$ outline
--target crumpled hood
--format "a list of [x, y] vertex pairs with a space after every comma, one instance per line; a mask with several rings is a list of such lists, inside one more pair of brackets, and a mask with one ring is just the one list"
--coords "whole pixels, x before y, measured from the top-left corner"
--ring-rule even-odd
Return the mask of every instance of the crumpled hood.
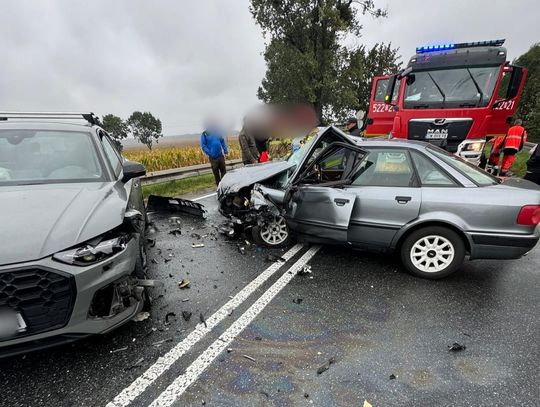
[[123, 184], [110, 182], [108, 183], [58, 184], [0, 187], [0, 265], [36, 260], [53, 254], [97, 236], [117, 226], [122, 223], [127, 205], [128, 198]]
[[271, 162], [249, 165], [229, 171], [226, 174], [221, 181], [218, 188], [218, 198], [229, 194], [238, 192], [241, 188], [255, 184], [270, 178], [293, 167], [296, 164], [285, 161], [271, 161]]

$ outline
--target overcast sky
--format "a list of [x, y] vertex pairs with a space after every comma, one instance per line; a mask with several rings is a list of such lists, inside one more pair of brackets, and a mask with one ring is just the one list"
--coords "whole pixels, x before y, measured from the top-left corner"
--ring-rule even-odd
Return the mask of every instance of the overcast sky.
[[[125, 118], [135, 110], [150, 111], [162, 120], [165, 135], [199, 132], [205, 116], [218, 112], [238, 126], [245, 111], [257, 104], [256, 91], [265, 72], [263, 56], [264, 41], [248, 10], [249, 0], [146, 1], [142, 0], [88, 1], [12, 1], [4, 0], [0, 17], [0, 36], [2, 43], [2, 62], [0, 66], [0, 110], [36, 110], [93, 111], [99, 115], [113, 113]], [[527, 50], [532, 43], [540, 40], [540, 10], [535, 0], [393, 0], [379, 1], [375, 3], [388, 9], [389, 17], [378, 21], [363, 16], [364, 28], [363, 35], [356, 43], [371, 45], [377, 42], [391, 42], [400, 47], [403, 58], [408, 59], [417, 45], [505, 38], [510, 60]]]

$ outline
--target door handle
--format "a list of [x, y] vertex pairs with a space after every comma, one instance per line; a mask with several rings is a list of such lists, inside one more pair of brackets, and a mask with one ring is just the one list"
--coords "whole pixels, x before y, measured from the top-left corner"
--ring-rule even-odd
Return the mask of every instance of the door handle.
[[412, 198], [409, 196], [396, 196], [395, 199], [399, 204], [405, 204], [409, 202]]
[[344, 206], [346, 204], [350, 202], [350, 200], [349, 199], [339, 198], [335, 198], [334, 201], [335, 202], [337, 206]]

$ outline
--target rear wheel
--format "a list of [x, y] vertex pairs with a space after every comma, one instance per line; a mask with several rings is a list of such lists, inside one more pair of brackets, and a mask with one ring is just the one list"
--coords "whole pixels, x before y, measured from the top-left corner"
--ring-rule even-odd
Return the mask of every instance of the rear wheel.
[[284, 217], [280, 216], [274, 216], [274, 217], [261, 226], [256, 226], [252, 228], [252, 235], [255, 242], [259, 245], [263, 245], [269, 247], [282, 247], [287, 245], [290, 241], [290, 232], [288, 226]]
[[431, 279], [438, 279], [443, 278], [457, 271], [464, 261], [465, 253], [465, 246], [461, 237], [455, 231], [442, 227], [434, 226], [420, 229], [412, 233], [406, 238], [401, 247], [401, 258], [404, 265], [411, 274], [421, 277]]

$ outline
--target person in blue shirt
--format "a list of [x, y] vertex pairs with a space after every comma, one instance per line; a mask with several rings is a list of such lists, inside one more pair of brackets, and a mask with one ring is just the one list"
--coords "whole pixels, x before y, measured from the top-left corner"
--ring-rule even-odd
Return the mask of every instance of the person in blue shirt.
[[218, 185], [226, 172], [225, 158], [228, 154], [228, 150], [221, 130], [216, 126], [208, 125], [206, 130], [201, 134], [200, 143], [202, 150], [209, 158], [216, 185]]

